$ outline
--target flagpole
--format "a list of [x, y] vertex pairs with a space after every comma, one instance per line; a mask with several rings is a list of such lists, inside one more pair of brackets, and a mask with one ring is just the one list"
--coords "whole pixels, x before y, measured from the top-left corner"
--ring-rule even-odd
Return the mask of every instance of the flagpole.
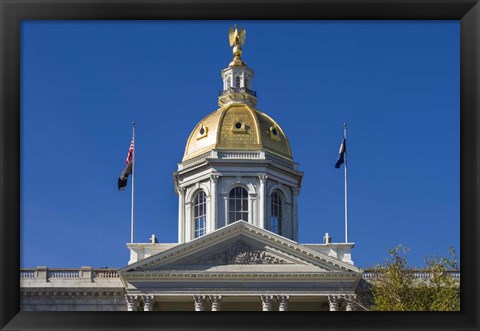
[[[345, 185], [345, 243], [348, 243], [348, 208], [347, 179], [347, 151], [346, 146], [345, 147], [344, 145], [345, 150], [344, 151], [344, 173], [345, 181], [344, 179]], [[346, 144], [346, 129], [347, 125], [348, 124], [344, 123], [344, 138], [345, 146]]]
[[135, 149], [136, 151], [135, 142], [135, 122], [132, 122], [132, 140], [133, 144], [132, 163], [132, 186], [131, 195], [132, 193], [131, 202], [131, 243], [134, 243], [134, 182], [135, 174], [134, 170], [135, 166]]

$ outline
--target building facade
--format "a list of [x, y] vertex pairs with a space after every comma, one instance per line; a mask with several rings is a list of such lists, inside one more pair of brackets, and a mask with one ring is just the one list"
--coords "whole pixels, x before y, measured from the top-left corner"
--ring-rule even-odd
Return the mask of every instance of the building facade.
[[355, 266], [350, 255], [354, 243], [331, 243], [328, 237], [320, 244], [298, 244], [298, 201], [303, 175], [294, 159], [286, 134], [275, 120], [256, 108], [257, 98], [254, 89], [254, 72], [242, 59], [245, 31], [236, 27], [230, 30], [230, 44], [233, 48], [233, 59], [221, 73], [223, 87], [218, 96], [218, 109], [202, 118], [192, 131], [187, 141], [183, 158], [174, 174], [175, 189], [178, 196], [178, 243], [157, 243], [154, 238], [148, 243], [127, 243], [130, 253], [128, 265], [117, 270], [84, 268], [73, 270], [50, 270], [45, 267], [21, 271], [22, 310], [112, 310], [145, 311], [168, 310], [225, 311], [280, 310], [316, 311], [354, 310], [356, 290], [362, 276], [362, 270]]

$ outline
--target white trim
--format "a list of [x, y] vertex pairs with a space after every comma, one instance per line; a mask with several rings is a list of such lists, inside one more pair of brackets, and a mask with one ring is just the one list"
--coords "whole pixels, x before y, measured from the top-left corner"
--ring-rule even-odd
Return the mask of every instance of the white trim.
[[194, 185], [187, 188], [185, 202], [189, 202], [193, 203], [193, 199], [196, 194], [197, 191], [201, 190], [205, 191], [207, 197], [210, 197], [210, 190], [209, 186], [207, 182], [200, 182], [202, 183], [197, 183], [197, 185]]
[[285, 185], [279, 185], [278, 183], [274, 183], [269, 189], [267, 197], [270, 197], [275, 190], [277, 190], [281, 192], [284, 198], [285, 199], [281, 202], [288, 203], [292, 203], [291, 195], [289, 191], [286, 190]]
[[[187, 272], [167, 270], [155, 270], [153, 271], [145, 271], [129, 272], [121, 275], [127, 280], [149, 279], [156, 282], [171, 279], [175, 280], [196, 278], [194, 279], [199, 280], [228, 279], [230, 280], [239, 278], [262, 279], [281, 278], [281, 281], [288, 280], [292, 281], [305, 280], [319, 280], [323, 281], [327, 280], [350, 279], [353, 283], [360, 274], [353, 272], [348, 273], [342, 272], [316, 272], [306, 273], [284, 272], [272, 272], [268, 273], [262, 272], [248, 272], [244, 273], [230, 272]], [[156, 279], [157, 277], [161, 279]]]
[[273, 247], [295, 256], [299, 256], [306, 261], [318, 266], [325, 268], [325, 263], [334, 268], [339, 268], [349, 272], [361, 273], [362, 269], [337, 259], [318, 252], [294, 241], [243, 221], [237, 221], [219, 229], [211, 233], [188, 242], [177, 246], [155, 255], [122, 268], [118, 270], [119, 275], [125, 274], [131, 270], [143, 268], [150, 268], [154, 265], [158, 266], [167, 264], [186, 256], [190, 255], [194, 251], [215, 245], [217, 243], [223, 239], [227, 239], [233, 237], [238, 234], [243, 234], [247, 235], [253, 239], [265, 241]]

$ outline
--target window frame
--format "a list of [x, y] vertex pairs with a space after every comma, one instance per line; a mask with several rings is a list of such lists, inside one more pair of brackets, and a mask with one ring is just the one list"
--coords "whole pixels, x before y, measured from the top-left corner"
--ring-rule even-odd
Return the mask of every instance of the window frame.
[[[269, 230], [279, 235], [284, 235], [283, 231], [284, 215], [284, 198], [282, 192], [279, 190], [274, 190], [270, 196], [270, 205]], [[276, 226], [274, 226], [274, 220], [278, 221], [277, 222]]]
[[[228, 196], [228, 201], [227, 220], [227, 224], [231, 224], [239, 220], [242, 220], [248, 222], [249, 212], [249, 194], [247, 189], [242, 186], [235, 186], [230, 189]], [[232, 192], [236, 192], [236, 190], [240, 190], [240, 196], [234, 195], [236, 196], [232, 197]], [[234, 206], [234, 210], [232, 210], [231, 206], [233, 201]], [[240, 214], [240, 218], [237, 217], [237, 214]], [[240, 209], [236, 208], [240, 206]], [[233, 212], [233, 217], [231, 216]], [[239, 206], [236, 204], [239, 203]]]
[[[193, 224], [193, 239], [198, 238], [206, 234], [207, 224], [207, 203], [206, 194], [204, 190], [199, 190], [194, 196], [192, 200], [193, 210], [193, 218], [192, 216]], [[203, 194], [202, 201], [199, 201], [200, 196], [202, 196]]]

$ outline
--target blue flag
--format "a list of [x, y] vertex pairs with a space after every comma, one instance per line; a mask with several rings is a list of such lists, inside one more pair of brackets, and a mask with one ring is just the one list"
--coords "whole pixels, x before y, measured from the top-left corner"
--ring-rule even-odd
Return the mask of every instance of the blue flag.
[[344, 137], [342, 142], [340, 146], [338, 159], [337, 160], [335, 166], [335, 168], [340, 168], [341, 164], [345, 163], [344, 162], [344, 156], [346, 152], [346, 138]]

